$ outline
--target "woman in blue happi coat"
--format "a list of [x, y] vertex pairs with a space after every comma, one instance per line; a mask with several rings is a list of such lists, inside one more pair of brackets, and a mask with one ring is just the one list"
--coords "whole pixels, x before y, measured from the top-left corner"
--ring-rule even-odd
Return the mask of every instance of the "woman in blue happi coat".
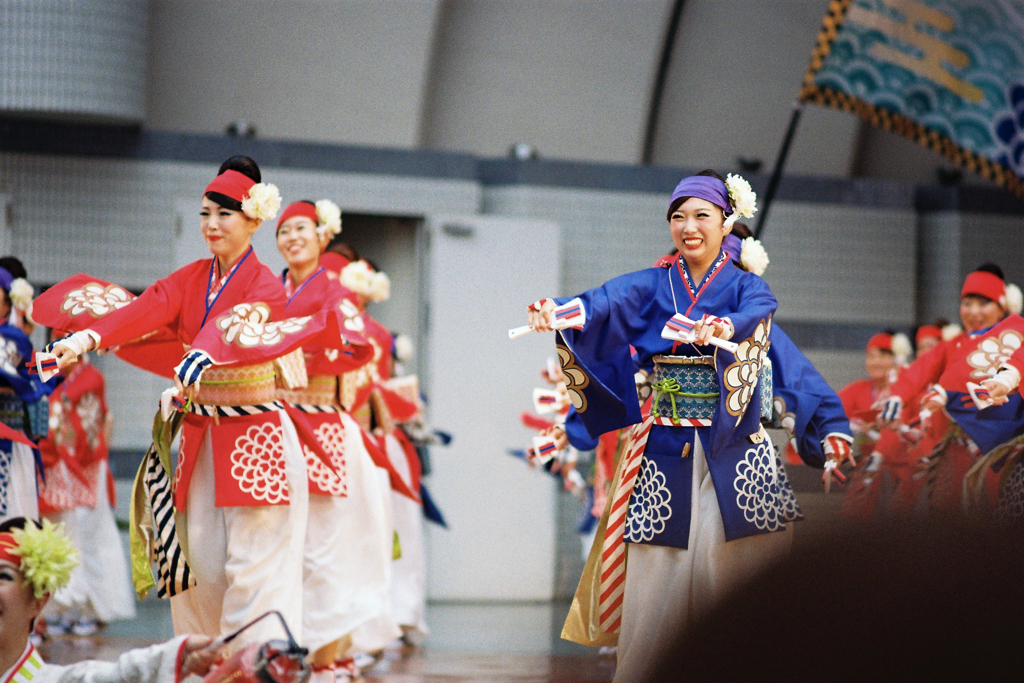
[[[26, 363], [32, 360], [33, 346], [23, 328], [31, 324], [23, 312], [32, 298], [32, 288], [22, 277], [15, 278], [7, 268], [0, 266], [0, 366], [0, 422], [34, 440], [44, 435], [48, 414], [47, 396], [52, 392], [53, 379], [50, 384], [41, 383], [36, 376], [30, 375]], [[35, 450], [24, 443], [0, 438], [0, 522], [14, 517], [38, 518], [37, 462]]]
[[[682, 180], [671, 196], [668, 217], [670, 233], [680, 255], [664, 266], [621, 276], [580, 295], [587, 319], [580, 329], [562, 329], [557, 336], [558, 353], [575, 411], [590, 436], [636, 424], [620, 466], [620, 484], [611, 495], [610, 513], [602, 544], [601, 580], [594, 603], [595, 619], [603, 633], [618, 634], [618, 664], [615, 681], [644, 680], [650, 663], [695, 618], [706, 612], [727, 590], [788, 550], [787, 505], [780, 492], [774, 449], [762, 427], [758, 379], [767, 358], [776, 300], [763, 279], [736, 267], [721, 247], [738, 215], [752, 215], [755, 198], [746, 181], [731, 175], [728, 182], [711, 170]], [[694, 343], [673, 342], [662, 337], [663, 327], [677, 312], [693, 320]], [[653, 395], [641, 410], [637, 397], [630, 346], [635, 347], [641, 368], [654, 373]], [[530, 306], [529, 323], [538, 331], [552, 330], [554, 308], [570, 299], [542, 300]], [[708, 343], [714, 337], [738, 344], [735, 354]]]

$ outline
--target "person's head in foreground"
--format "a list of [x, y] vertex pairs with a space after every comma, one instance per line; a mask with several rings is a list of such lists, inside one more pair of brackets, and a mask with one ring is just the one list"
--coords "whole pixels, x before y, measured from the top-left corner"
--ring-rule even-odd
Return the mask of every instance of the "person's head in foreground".
[[[16, 668], [23, 665], [32, 651], [29, 638], [36, 620], [54, 592], [67, 585], [78, 562], [78, 553], [64, 531], [63, 525], [44, 520], [41, 524], [19, 517], [0, 524], [0, 672], [16, 673]], [[215, 650], [206, 650], [212, 639], [204, 636], [189, 636], [178, 639], [180, 643], [174, 644], [173, 677], [168, 677], [168, 683], [190, 674], [204, 675], [221, 655]], [[66, 680], [88, 680], [90, 672], [83, 671], [81, 676], [69, 675]], [[93, 676], [97, 680], [110, 680], [101, 676]], [[133, 678], [124, 683], [140, 683]], [[164, 669], [153, 666], [154, 673]]]
[[692, 626], [658, 664], [649, 681], [716, 681], [720, 683], [763, 681], [897, 682], [914, 681], [1024, 681], [1024, 659], [1020, 654], [1020, 638], [1024, 631], [1024, 529], [987, 520], [946, 519], [937, 516], [914, 523], [888, 523], [833, 530], [796, 545], [792, 554], [725, 598], [708, 616]]

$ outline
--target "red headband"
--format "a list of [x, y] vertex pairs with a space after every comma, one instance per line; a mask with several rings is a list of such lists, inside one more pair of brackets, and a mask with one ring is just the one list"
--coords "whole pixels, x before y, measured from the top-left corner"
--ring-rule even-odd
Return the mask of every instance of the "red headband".
[[20, 567], [21, 561], [21, 556], [12, 552], [18, 548], [17, 544], [12, 533], [8, 532], [0, 533], [0, 560], [5, 560], [15, 565]]
[[238, 171], [228, 170], [217, 176], [207, 187], [204, 193], [214, 192], [221, 194], [237, 201], [242, 202], [249, 197], [248, 192], [257, 182]]
[[868, 342], [866, 349], [869, 350], [873, 348], [889, 352], [892, 353], [892, 335], [882, 332], [872, 336]]
[[315, 205], [309, 203], [305, 201], [299, 201], [291, 204], [285, 209], [280, 218], [277, 225], [278, 229], [287, 219], [297, 216], [304, 216], [311, 219], [318, 226], [320, 221]]
[[333, 272], [338, 275], [351, 262], [343, 256], [334, 252], [328, 252], [321, 255], [319, 262], [320, 265], [328, 270]]
[[931, 338], [942, 339], [942, 331], [937, 325], [924, 325], [917, 329], [915, 336], [915, 343], [920, 344], [925, 339]]
[[976, 295], [981, 296], [1002, 305], [1006, 290], [1005, 282], [997, 275], [984, 271], [975, 271], [967, 275], [962, 289], [961, 296]]

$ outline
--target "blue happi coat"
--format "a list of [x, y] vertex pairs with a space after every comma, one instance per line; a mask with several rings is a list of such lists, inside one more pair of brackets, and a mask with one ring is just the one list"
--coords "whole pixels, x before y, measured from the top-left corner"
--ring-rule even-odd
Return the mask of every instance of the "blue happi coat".
[[[774, 450], [761, 429], [757, 392], [758, 371], [767, 357], [772, 318], [778, 303], [761, 277], [740, 270], [722, 253], [700, 283], [694, 283], [683, 261], [624, 275], [580, 295], [587, 313], [583, 330], [567, 329], [558, 334], [559, 355], [570, 396], [579, 419], [590, 438], [643, 421], [638, 401], [629, 346], [635, 347], [640, 368], [651, 371], [654, 355], [714, 355], [720, 395], [711, 427], [652, 426], [644, 455], [645, 462], [631, 498], [626, 540], [683, 548], [688, 544], [693, 469], [692, 458], [680, 457], [700, 438], [721, 511], [727, 541], [783, 528], [784, 505], [780, 499]], [[660, 337], [664, 324], [678, 311], [695, 320], [706, 314], [729, 318], [735, 329], [732, 340], [740, 345], [735, 355], [712, 346], [681, 345]], [[556, 300], [560, 305], [571, 298]]]

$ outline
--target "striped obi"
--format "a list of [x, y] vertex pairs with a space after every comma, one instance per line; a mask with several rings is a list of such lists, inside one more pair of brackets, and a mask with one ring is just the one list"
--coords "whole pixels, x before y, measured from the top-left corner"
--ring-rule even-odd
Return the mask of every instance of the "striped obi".
[[650, 415], [655, 418], [654, 423], [664, 426], [680, 426], [701, 427], [710, 426], [718, 405], [719, 394], [718, 381], [713, 358], [708, 356], [674, 356], [660, 355], [653, 358], [654, 363]]

